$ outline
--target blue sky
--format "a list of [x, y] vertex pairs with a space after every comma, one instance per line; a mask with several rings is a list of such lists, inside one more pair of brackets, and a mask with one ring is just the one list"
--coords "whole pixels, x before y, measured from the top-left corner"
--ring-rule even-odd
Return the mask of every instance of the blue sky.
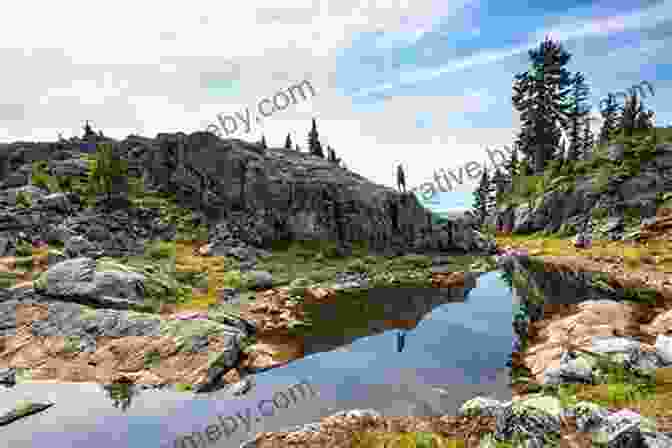
[[[14, 69], [5, 74], [0, 100], [0, 138], [4, 140], [56, 140], [58, 132], [81, 135], [81, 124], [87, 119], [110, 136], [121, 139], [133, 132], [152, 137], [158, 132], [197, 131], [218, 123], [217, 115], [253, 114], [249, 134], [241, 123], [231, 136], [256, 142], [264, 134], [269, 145], [282, 146], [287, 134], [304, 149], [312, 117], [316, 117], [321, 142], [334, 148], [347, 166], [377, 183], [394, 187], [397, 163], [405, 166], [409, 189], [430, 181], [438, 171], [457, 173], [468, 161], [489, 164], [486, 148], [510, 146], [519, 127], [519, 115], [511, 105], [513, 76], [529, 68], [528, 50], [535, 48], [548, 35], [559, 41], [572, 56], [566, 69], [583, 72], [591, 89], [595, 131], [599, 129], [598, 103], [610, 92], [621, 91], [644, 80], [652, 83], [656, 94], [643, 102], [656, 113], [656, 125], [672, 125], [672, 63], [668, 54], [672, 44], [672, 1], [556, 1], [552, 2], [443, 0], [282, 1], [282, 7], [268, 1], [251, 0], [231, 6], [198, 0], [185, 3], [119, 1], [96, 5], [96, 13], [106, 21], [81, 21], [78, 12], [89, 5], [82, 1], [43, 5], [38, 16], [31, 4], [17, 4], [5, 12], [0, 47], [5, 65]], [[317, 93], [258, 121], [257, 103], [307, 79]], [[472, 191], [478, 181], [477, 177], [452, 183], [453, 191]], [[133, 32], [119, 33], [119, 23]]]
[[416, 192], [416, 196], [421, 204], [432, 211], [439, 214], [458, 210], [463, 211], [471, 208], [473, 203], [473, 195], [471, 192], [457, 191], [451, 191], [447, 192], [440, 192], [426, 200], [421, 192]]

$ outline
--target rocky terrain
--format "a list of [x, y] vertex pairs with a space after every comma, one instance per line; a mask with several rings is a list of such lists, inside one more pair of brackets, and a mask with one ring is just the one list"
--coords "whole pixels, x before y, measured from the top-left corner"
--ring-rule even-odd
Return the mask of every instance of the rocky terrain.
[[[88, 195], [85, 188], [93, 157], [74, 139], [67, 144], [15, 143], [1, 147], [3, 180], [0, 186], [0, 256], [1, 290], [0, 383], [10, 386], [21, 381], [88, 381], [161, 387], [167, 385], [206, 392], [230, 383], [243, 388], [247, 375], [305, 355], [293, 332], [311, 325], [304, 306], [333, 303], [349, 291], [399, 286], [469, 287], [474, 272], [497, 269], [495, 260], [439, 255], [453, 249], [460, 253], [493, 254], [494, 242], [468, 222], [458, 220], [436, 227], [414, 198], [371, 183], [349, 171], [313, 156], [200, 134], [161, 134], [154, 139], [132, 136], [116, 144], [132, 175], [114, 184], [114, 195], [106, 201]], [[513, 249], [497, 259], [499, 268], [515, 276], [519, 310], [513, 324], [519, 335], [511, 353], [516, 395], [511, 402], [501, 403], [478, 397], [463, 406], [460, 417], [383, 419], [374, 412], [350, 411], [307, 426], [273, 434], [261, 434], [246, 446], [332, 446], [396, 434], [466, 440], [469, 446], [511, 440], [515, 431], [538, 445], [543, 437], [583, 447], [594, 437], [606, 437], [612, 447], [634, 440], [649, 446], [670, 446], [664, 385], [671, 362], [668, 330], [670, 285], [666, 273], [669, 216], [659, 194], [657, 205], [633, 230], [629, 201], [616, 202], [607, 230], [593, 211], [610, 201], [550, 200], [563, 196], [548, 191], [533, 211], [507, 207], [499, 223], [508, 218], [515, 235], [497, 235], [498, 246]], [[515, 232], [556, 229], [558, 222], [579, 222], [595, 216], [597, 237], [589, 249], [577, 249], [568, 237], [517, 237]], [[652, 381], [630, 381], [639, 393], [649, 387], [648, 398], [629, 399], [626, 413], [600, 386], [607, 361], [618, 364], [621, 389], [637, 374]], [[660, 146], [652, 162], [662, 193], [666, 192], [668, 146]], [[651, 196], [643, 179], [622, 181], [614, 197], [628, 197], [625, 190], [639, 184], [638, 199]], [[410, 320], [389, 319], [396, 328], [412, 328], [432, 306], [425, 303]], [[551, 301], [541, 306], [533, 301], [540, 293]], [[573, 291], [554, 291], [559, 280]], [[71, 177], [73, 186], [61, 188], [63, 178]], [[628, 235], [631, 244], [617, 240]]]

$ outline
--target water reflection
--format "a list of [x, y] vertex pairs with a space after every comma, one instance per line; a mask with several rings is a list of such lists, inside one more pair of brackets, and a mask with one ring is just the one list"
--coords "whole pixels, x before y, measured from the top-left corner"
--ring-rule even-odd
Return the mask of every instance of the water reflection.
[[402, 352], [405, 345], [406, 330], [398, 330], [397, 333], [397, 352], [400, 353]]
[[122, 412], [126, 412], [130, 406], [133, 397], [139, 395], [140, 391], [135, 384], [129, 381], [123, 381], [107, 385], [103, 385], [102, 387], [106, 392], [109, 399], [113, 401], [113, 406], [118, 409], [121, 407]]

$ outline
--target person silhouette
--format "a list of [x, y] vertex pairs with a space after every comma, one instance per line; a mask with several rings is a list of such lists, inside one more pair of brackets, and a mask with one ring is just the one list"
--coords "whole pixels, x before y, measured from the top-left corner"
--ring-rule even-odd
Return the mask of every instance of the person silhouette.
[[400, 353], [402, 352], [405, 345], [406, 330], [398, 330], [397, 333], [397, 352]]

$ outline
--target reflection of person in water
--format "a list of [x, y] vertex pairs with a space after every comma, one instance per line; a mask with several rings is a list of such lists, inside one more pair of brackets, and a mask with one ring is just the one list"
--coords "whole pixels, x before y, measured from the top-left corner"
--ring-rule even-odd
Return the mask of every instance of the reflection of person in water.
[[404, 330], [398, 330], [397, 335], [397, 353], [401, 353], [404, 347], [405, 343], [406, 331]]

